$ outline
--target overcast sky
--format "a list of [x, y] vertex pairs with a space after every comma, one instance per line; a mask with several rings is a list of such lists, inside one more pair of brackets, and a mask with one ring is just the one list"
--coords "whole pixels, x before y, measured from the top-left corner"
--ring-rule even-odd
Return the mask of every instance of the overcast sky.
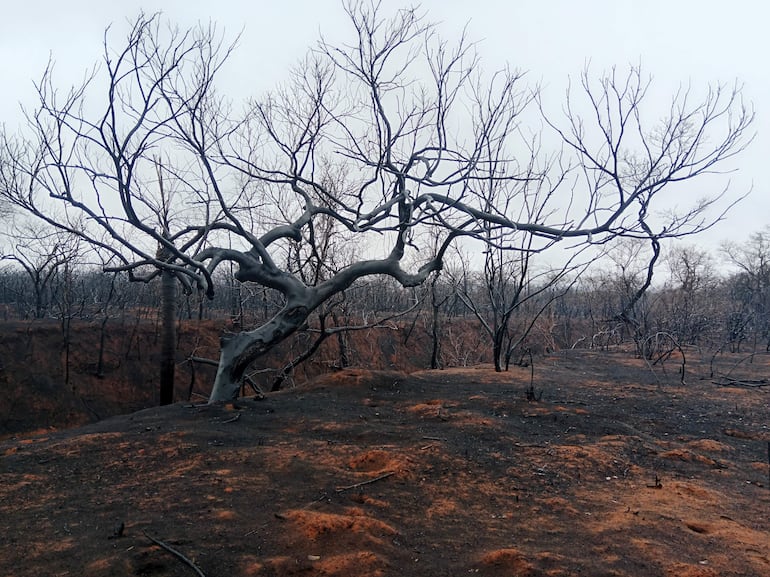
[[[732, 212], [730, 218], [704, 239], [711, 248], [724, 238], [739, 240], [770, 223], [770, 187], [766, 176], [770, 143], [770, 123], [764, 109], [770, 104], [770, 35], [767, 30], [770, 7], [758, 0], [569, 0], [428, 0], [419, 3], [432, 21], [441, 22], [440, 33], [451, 40], [467, 22], [470, 38], [480, 41], [479, 50], [488, 70], [500, 69], [506, 62], [529, 73], [531, 79], [559, 96], [569, 75], [578, 75], [588, 60], [596, 73], [615, 65], [623, 67], [640, 62], [660, 87], [674, 91], [680, 84], [731, 83], [736, 79], [745, 84], [745, 94], [757, 109], [756, 140], [740, 160], [740, 170], [731, 181], [735, 194], [754, 188], [751, 197]], [[162, 11], [167, 18], [184, 26], [212, 20], [233, 36], [243, 30], [240, 45], [228, 69], [223, 90], [235, 97], [270, 89], [316, 40], [320, 32], [333, 39], [344, 37], [346, 23], [339, 0], [119, 0], [2, 0], [3, 14], [0, 23], [0, 70], [3, 88], [0, 92], [0, 120], [10, 129], [19, 123], [19, 103], [34, 103], [32, 81], [39, 77], [51, 55], [56, 62], [57, 78], [77, 82], [88, 67], [100, 59], [104, 28], [113, 22], [121, 26], [140, 12]], [[399, 0], [383, 0], [386, 7], [413, 4]]]

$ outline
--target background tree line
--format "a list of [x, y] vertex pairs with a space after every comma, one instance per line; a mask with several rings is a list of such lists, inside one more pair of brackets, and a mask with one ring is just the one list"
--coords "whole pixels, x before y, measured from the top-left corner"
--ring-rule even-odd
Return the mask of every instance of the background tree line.
[[[251, 373], [252, 383], [263, 389], [278, 388], [291, 379], [294, 369], [317, 354], [328, 369], [365, 364], [375, 355], [388, 356], [388, 350], [360, 350], [348, 336], [354, 331], [389, 332], [417, 352], [412, 359], [389, 359], [389, 366], [436, 368], [491, 363], [502, 369], [530, 360], [528, 355], [566, 349], [624, 350], [653, 359], [683, 347], [711, 354], [726, 352], [770, 352], [770, 228], [751, 235], [746, 241], [725, 243], [716, 255], [692, 245], [673, 245], [666, 251], [653, 286], [632, 306], [636, 324], [629, 324], [619, 314], [644, 282], [647, 261], [639, 243], [620, 242], [595, 268], [535, 268], [523, 258], [491, 263], [489, 253], [484, 268], [474, 268], [458, 254], [448, 259], [444, 270], [423, 286], [407, 289], [392, 279], [361, 279], [320, 308], [294, 336], [290, 347], [278, 351]], [[3, 321], [52, 322], [61, 331], [62, 349], [68, 353], [72, 323], [89, 323], [98, 336], [99, 348], [95, 371], [103, 376], [106, 334], [117, 329], [128, 333], [139, 324], [158, 324], [162, 285], [160, 278], [147, 283], [134, 283], [126, 272], [105, 273], [92, 251], [75, 237], [26, 229], [15, 238], [14, 252], [4, 255], [0, 271], [0, 317]], [[255, 283], [237, 281], [233, 269], [223, 269], [217, 282], [225, 288], [210, 299], [200, 292], [174, 294], [174, 322], [212, 321], [229, 332], [266, 322], [284, 306], [279, 292]], [[174, 363], [215, 363], [191, 350], [174, 350]]]

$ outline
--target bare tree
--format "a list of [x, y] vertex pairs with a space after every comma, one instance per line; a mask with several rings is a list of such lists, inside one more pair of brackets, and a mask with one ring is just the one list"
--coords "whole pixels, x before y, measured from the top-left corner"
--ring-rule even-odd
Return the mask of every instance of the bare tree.
[[[483, 271], [475, 275], [468, 271], [462, 273], [472, 278], [470, 283], [455, 282], [457, 295], [480, 323], [491, 344], [493, 362], [496, 371], [508, 370], [514, 353], [526, 340], [540, 317], [552, 303], [569, 289], [587, 267], [587, 262], [578, 262], [575, 253], [559, 267], [537, 268], [533, 256], [538, 252], [530, 252], [525, 245], [512, 254], [510, 248], [495, 247], [495, 243], [491, 243], [484, 254]], [[524, 237], [528, 243], [532, 238]]]
[[[678, 95], [663, 126], [644, 127], [640, 118], [645, 85], [632, 86], [635, 70], [626, 89], [609, 79], [590, 116], [607, 139], [595, 145], [586, 137], [586, 123], [568, 101], [568, 129], [557, 129], [575, 155], [585, 180], [581, 183], [552, 174], [549, 179], [563, 183], [552, 192], [565, 197], [571, 210], [546, 213], [534, 223], [501, 205], [491, 206], [483, 189], [491, 182], [511, 184], [546, 178], [542, 171], [530, 172], [516, 157], [524, 141], [519, 123], [533, 98], [520, 73], [506, 69], [486, 78], [472, 44], [463, 36], [454, 44], [444, 41], [416, 9], [401, 9], [387, 17], [381, 3], [355, 0], [344, 3], [354, 40], [335, 46], [322, 39], [281, 88], [250, 102], [242, 115], [215, 91], [215, 77], [231, 50], [213, 26], [187, 31], [163, 28], [158, 17], [139, 16], [118, 51], [105, 41], [104, 63], [81, 85], [64, 94], [56, 91], [51, 67], [38, 85], [39, 103], [29, 115], [29, 133], [22, 139], [3, 135], [0, 193], [15, 205], [114, 253], [122, 264], [113, 268], [143, 278], [171, 270], [187, 289], [215, 293], [214, 270], [234, 262], [238, 281], [257, 283], [281, 295], [282, 308], [261, 326], [224, 336], [211, 402], [236, 397], [248, 366], [305, 324], [313, 311], [366, 276], [384, 275], [406, 287], [419, 285], [440, 269], [451, 243], [465, 238], [486, 242], [506, 232], [534, 236], [537, 252], [555, 243], [599, 243], [618, 235], [646, 237], [646, 221], [663, 189], [713, 170], [744, 147], [752, 114], [742, 106], [740, 88], [710, 91], [704, 102], [692, 104], [690, 94]], [[315, 230], [331, 220], [348, 232], [347, 240], [362, 248], [358, 259], [315, 281], [305, 281], [279, 259], [297, 244], [314, 251]], [[179, 193], [173, 202], [175, 229], [166, 231], [158, 220], [160, 202], [153, 164], [159, 157]], [[704, 226], [702, 217], [718, 196], [670, 219], [657, 234], [661, 237], [693, 232]], [[343, 187], [330, 187], [326, 178], [331, 164], [347, 176]], [[620, 126], [606, 123], [604, 114], [615, 114], [621, 104]], [[516, 202], [527, 202], [527, 187], [519, 187]], [[440, 241], [432, 251], [431, 231], [438, 230]], [[625, 142], [633, 127], [640, 138]]]
[[733, 313], [731, 336], [739, 347], [741, 341], [748, 336], [752, 339], [753, 350], [756, 351], [759, 344], [763, 345], [766, 351], [770, 351], [770, 226], [751, 234], [748, 240], [742, 243], [731, 241], [723, 243], [722, 251], [730, 263], [738, 268], [738, 273], [728, 280], [733, 294], [733, 301], [739, 306], [739, 310]]
[[669, 271], [669, 281], [664, 294], [666, 304], [665, 323], [682, 343], [700, 346], [718, 343], [721, 337], [717, 333], [718, 325], [726, 315], [725, 302], [713, 257], [709, 252], [694, 245], [674, 246], [668, 252], [666, 259]]
[[660, 242], [656, 239], [649, 246], [631, 239], [622, 239], [608, 249], [607, 255], [612, 268], [605, 274], [605, 289], [609, 288], [612, 304], [609, 315], [604, 319], [606, 323], [618, 322], [629, 331], [638, 355], [645, 356], [644, 344], [651, 333], [659, 328], [656, 324], [657, 320], [652, 312], [652, 302], [655, 298], [648, 292], [652, 285], [655, 268], [661, 253]]
[[1, 256], [1, 259], [16, 263], [26, 274], [30, 284], [32, 300], [25, 315], [39, 320], [52, 313], [54, 302], [54, 293], [58, 287], [53, 286], [68, 276], [62, 272], [65, 267], [71, 267], [73, 261], [79, 253], [78, 239], [53, 228], [42, 226], [38, 223], [25, 223], [12, 226], [6, 234], [13, 245], [10, 252]]

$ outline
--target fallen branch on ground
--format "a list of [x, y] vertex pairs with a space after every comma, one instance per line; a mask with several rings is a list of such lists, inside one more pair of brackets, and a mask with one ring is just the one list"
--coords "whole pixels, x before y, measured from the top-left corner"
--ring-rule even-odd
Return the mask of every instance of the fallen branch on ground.
[[760, 379], [756, 380], [746, 379], [747, 380], [739, 379], [735, 379], [727, 377], [724, 377], [722, 381], [712, 381], [712, 383], [721, 386], [736, 386], [753, 388], [766, 386], [770, 385], [770, 382], [766, 379]]
[[342, 487], [338, 487], [335, 491], [339, 493], [352, 489], [371, 484], [389, 477], [395, 474], [395, 471], [391, 471], [372, 479], [367, 480], [362, 482], [347, 486]]
[[149, 535], [145, 530], [143, 534], [151, 541], [176, 557], [195, 571], [199, 577], [207, 577], [203, 571], [192, 561], [183, 554], [166, 543]]

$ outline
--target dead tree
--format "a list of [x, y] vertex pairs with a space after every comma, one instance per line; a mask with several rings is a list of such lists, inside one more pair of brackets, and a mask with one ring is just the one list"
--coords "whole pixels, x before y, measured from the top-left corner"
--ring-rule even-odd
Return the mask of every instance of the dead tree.
[[[741, 105], [741, 87], [713, 89], [701, 103], [688, 94], [676, 95], [665, 124], [643, 125], [641, 113], [646, 86], [634, 70], [625, 85], [605, 78], [598, 98], [584, 79], [596, 110], [584, 119], [568, 100], [567, 128], [548, 118], [562, 137], [575, 161], [527, 170], [530, 159], [519, 162], [518, 153], [529, 140], [521, 129], [524, 110], [538, 113], [521, 73], [506, 69], [487, 78], [467, 37], [447, 43], [416, 9], [400, 9], [388, 16], [382, 3], [354, 0], [344, 3], [352, 39], [336, 46], [322, 39], [282, 86], [263, 97], [249, 101], [243, 114], [216, 91], [216, 76], [231, 50], [213, 26], [184, 31], [162, 27], [158, 16], [140, 16], [116, 50], [106, 39], [104, 61], [82, 85], [62, 93], [56, 89], [51, 66], [38, 84], [39, 103], [30, 110], [27, 134], [19, 138], [3, 134], [0, 167], [0, 194], [17, 207], [84, 238], [123, 263], [113, 267], [141, 278], [157, 270], [172, 271], [187, 290], [199, 289], [214, 296], [216, 268], [234, 263], [238, 281], [257, 283], [282, 295], [282, 309], [260, 326], [224, 336], [211, 402], [234, 398], [249, 366], [301, 327], [318, 307], [365, 277], [382, 275], [407, 287], [419, 285], [440, 269], [449, 246], [466, 238], [485, 243], [509, 233], [534, 237], [536, 252], [558, 243], [575, 247], [619, 236], [646, 237], [644, 215], [652, 212], [663, 190], [713, 170], [744, 148], [753, 115]], [[359, 257], [315, 282], [307, 282], [283, 264], [288, 250], [299, 243], [312, 253], [318, 227], [330, 220], [347, 232], [346, 241], [360, 247]], [[513, 205], [531, 202], [531, 184], [544, 179], [560, 183], [550, 194], [564, 198], [560, 210], [543, 212], [532, 219], [525, 213], [488, 200], [489, 182], [509, 188]], [[658, 233], [661, 237], [696, 231], [715, 196], [676, 216]], [[158, 219], [161, 207], [154, 167], [156, 158], [164, 159], [164, 179], [176, 192], [170, 206], [175, 227], [166, 231]], [[598, 142], [585, 136], [592, 122], [605, 137]], [[345, 177], [328, 186], [329, 167]]]

